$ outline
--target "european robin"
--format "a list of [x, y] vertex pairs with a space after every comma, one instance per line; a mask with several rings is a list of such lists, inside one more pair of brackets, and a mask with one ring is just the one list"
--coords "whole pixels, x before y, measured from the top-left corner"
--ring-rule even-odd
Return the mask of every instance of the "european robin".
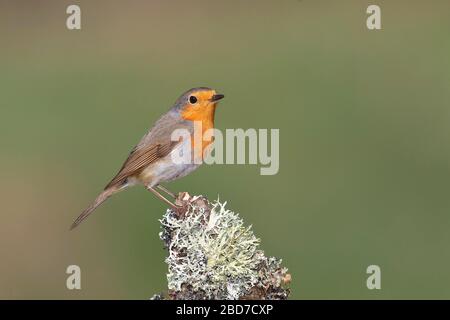
[[[153, 126], [133, 149], [117, 174], [106, 186], [89, 207], [85, 209], [72, 225], [71, 230], [77, 226], [93, 212], [96, 208], [113, 195], [135, 185], [143, 185], [160, 199], [172, 206], [177, 207], [157, 190], [162, 191], [175, 198], [175, 194], [159, 184], [186, 176], [200, 166], [201, 162], [173, 162], [172, 152], [178, 152], [187, 143], [193, 144], [193, 139], [181, 139], [173, 142], [171, 138], [173, 132], [178, 129], [187, 130], [193, 137], [195, 121], [201, 122], [202, 133], [214, 127], [214, 119], [217, 102], [225, 96], [221, 94], [217, 94], [215, 90], [204, 87], [200, 87], [189, 90], [180, 96], [171, 109], [159, 118]], [[201, 149], [202, 155], [204, 150], [210, 142], [206, 143], [202, 140], [201, 148], [190, 148], [194, 153], [196, 149]]]

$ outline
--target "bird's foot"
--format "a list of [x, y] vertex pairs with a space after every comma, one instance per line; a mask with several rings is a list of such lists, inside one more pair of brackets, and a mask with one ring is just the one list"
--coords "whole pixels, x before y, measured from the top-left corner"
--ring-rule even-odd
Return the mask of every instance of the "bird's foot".
[[176, 213], [178, 217], [184, 217], [189, 210], [190, 204], [189, 200], [191, 198], [188, 192], [180, 192], [176, 197], [174, 202], [176, 207], [173, 208], [174, 212]]
[[207, 199], [202, 196], [192, 196], [187, 192], [180, 192], [175, 200], [175, 204], [177, 207], [174, 211], [177, 215], [179, 218], [183, 218], [190, 210], [191, 206], [194, 205], [199, 208], [201, 207], [205, 208], [205, 211], [209, 211], [209, 208]]

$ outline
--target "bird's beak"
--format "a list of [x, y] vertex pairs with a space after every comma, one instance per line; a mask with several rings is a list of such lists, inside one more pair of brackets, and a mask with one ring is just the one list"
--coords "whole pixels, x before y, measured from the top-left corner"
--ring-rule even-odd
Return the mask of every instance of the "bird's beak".
[[223, 97], [224, 99], [224, 95], [222, 94], [214, 94], [211, 98], [211, 102], [215, 102], [222, 99]]

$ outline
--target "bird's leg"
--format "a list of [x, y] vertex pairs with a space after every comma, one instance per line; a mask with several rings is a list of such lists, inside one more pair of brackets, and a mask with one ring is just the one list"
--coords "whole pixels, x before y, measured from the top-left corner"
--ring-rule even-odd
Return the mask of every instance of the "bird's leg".
[[176, 195], [172, 192], [163, 186], [161, 185], [157, 185], [156, 187], [170, 196], [175, 199], [176, 197]]
[[152, 187], [148, 186], [146, 186], [147, 190], [151, 191], [153, 193], [160, 199], [168, 204], [173, 208], [175, 209], [179, 209], [180, 207], [174, 204], [170, 201], [167, 199], [156, 190]]

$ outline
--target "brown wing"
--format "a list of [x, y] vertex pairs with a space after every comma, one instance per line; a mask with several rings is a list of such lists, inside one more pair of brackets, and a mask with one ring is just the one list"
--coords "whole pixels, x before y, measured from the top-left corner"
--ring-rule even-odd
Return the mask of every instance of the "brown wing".
[[122, 184], [129, 177], [138, 174], [149, 165], [159, 159], [169, 154], [173, 149], [175, 145], [179, 143], [178, 141], [169, 141], [171, 142], [150, 145], [138, 146], [133, 149], [125, 162], [117, 174], [105, 188], [106, 189], [110, 188], [110, 187]]

